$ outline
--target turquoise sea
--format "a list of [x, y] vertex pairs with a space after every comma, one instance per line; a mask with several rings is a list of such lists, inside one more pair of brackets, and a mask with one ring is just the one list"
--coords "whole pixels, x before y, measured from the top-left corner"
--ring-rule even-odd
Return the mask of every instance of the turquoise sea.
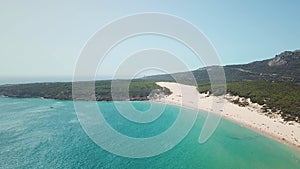
[[[205, 144], [199, 144], [197, 141], [206, 116], [205, 112], [200, 113], [193, 128], [184, 140], [171, 150], [159, 155], [150, 158], [134, 159], [117, 156], [102, 149], [91, 140], [83, 130], [77, 118], [72, 101], [64, 101], [41, 99], [27, 99], [5, 98], [0, 98], [0, 169], [13, 168], [22, 168], [26, 169], [41, 168], [47, 168], [51, 169], [56, 168], [107, 168], [120, 169], [124, 168], [133, 169], [155, 168], [156, 169], [199, 169], [203, 168], [230, 169], [262, 169], [266, 168], [275, 169], [297, 169], [300, 165], [300, 152], [294, 149], [239, 125], [223, 119], [212, 137]], [[116, 111], [113, 102], [99, 102], [105, 118], [111, 125], [114, 128], [120, 132], [132, 136], [147, 137], [152, 136], [164, 131], [171, 126], [178, 114], [179, 107], [168, 105], [160, 118], [148, 124], [134, 124], [128, 121]], [[147, 102], [132, 102], [137, 109], [146, 109], [148, 105]]]

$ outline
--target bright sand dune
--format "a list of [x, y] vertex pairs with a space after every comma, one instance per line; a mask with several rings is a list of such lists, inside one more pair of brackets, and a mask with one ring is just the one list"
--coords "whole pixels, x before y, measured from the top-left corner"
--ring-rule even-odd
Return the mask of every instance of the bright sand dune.
[[[228, 99], [219, 98], [215, 96], [206, 97], [206, 94], [199, 94], [195, 86], [192, 86], [175, 83], [167, 82], [156, 82], [160, 86], [165, 87], [171, 90], [172, 94], [162, 99], [156, 99], [156, 101], [163, 101], [167, 103], [183, 106], [191, 107], [191, 108], [203, 110], [208, 112], [212, 112], [212, 103], [222, 99], [224, 105], [223, 110], [220, 111], [223, 117], [264, 134], [270, 136], [283, 142], [296, 147], [300, 149], [300, 124], [293, 122], [284, 122], [283, 119], [277, 116], [271, 118], [261, 113], [259, 105], [251, 103], [248, 107], [241, 107], [228, 101]], [[184, 97], [184, 101], [182, 101], [183, 91], [185, 92]], [[195, 94], [199, 98], [195, 99]]]

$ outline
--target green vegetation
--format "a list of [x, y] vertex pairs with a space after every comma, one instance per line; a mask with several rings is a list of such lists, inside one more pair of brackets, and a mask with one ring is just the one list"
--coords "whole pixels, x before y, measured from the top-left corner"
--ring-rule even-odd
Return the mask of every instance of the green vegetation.
[[[226, 81], [229, 82], [252, 81], [256, 80], [273, 81], [280, 81], [284, 82], [288, 81], [298, 83], [300, 83], [300, 78], [299, 74], [300, 70], [300, 49], [295, 51], [286, 51], [281, 53], [273, 58], [265, 60], [252, 62], [247, 64], [233, 65], [229, 65], [223, 66], [224, 71], [226, 76]], [[162, 80], [173, 80], [172, 76], [177, 78], [183, 81], [189, 81], [188, 76], [192, 72], [182, 72], [178, 73], [159, 75], [155, 75], [146, 77], [143, 79], [149, 79], [161, 81]], [[210, 80], [207, 71], [219, 66], [208, 66], [192, 71], [193, 74], [198, 83], [209, 82]]]
[[10, 85], [6, 85], [0, 86], [0, 95], [2, 95], [11, 97], [26, 98], [37, 98], [41, 97], [48, 98], [64, 100], [68, 100], [71, 99], [72, 95], [72, 87], [71, 83], [59, 82], [57, 83], [40, 83], [24, 84]]
[[[252, 102], [257, 103], [261, 105], [264, 105], [263, 110], [267, 111], [268, 109], [275, 113], [279, 109], [282, 117], [287, 121], [300, 121], [300, 85], [295, 83], [287, 82], [279, 82], [257, 81], [249, 81], [247, 82], [231, 82], [227, 84], [227, 92], [233, 95], [236, 95], [247, 98], [250, 98]], [[200, 85], [198, 88], [199, 92], [203, 93], [204, 92], [210, 91], [210, 84]], [[242, 104], [237, 101], [233, 101], [239, 104]]]
[[[6, 85], [0, 86], [0, 95], [12, 97], [25, 98], [40, 98], [40, 97], [53, 99], [64, 100], [72, 100], [72, 82], [56, 82], [54, 83], [38, 83], [26, 84]], [[155, 81], [146, 80], [133, 80], [131, 81], [119, 80], [115, 82], [118, 86], [120, 91], [124, 91], [126, 87], [127, 82], [130, 83], [129, 88], [129, 96], [130, 100], [148, 100], [147, 96], [149, 95], [152, 90], [159, 89], [166, 94], [170, 94], [170, 91], [155, 84]], [[95, 81], [95, 92], [96, 100], [101, 101], [112, 101], [111, 90], [111, 81], [105, 80], [107, 81]], [[129, 98], [120, 97], [119, 100], [127, 99]]]
[[155, 81], [143, 80], [132, 80], [129, 87], [129, 94], [130, 98], [132, 98], [147, 97], [150, 93], [150, 92], [156, 89], [161, 89], [163, 93], [167, 95], [171, 94], [171, 91], [169, 89], [165, 88], [163, 88], [155, 84]]
[[[126, 92], [128, 87], [128, 80], [118, 80], [116, 90], [114, 90], [114, 100], [147, 100], [150, 93], [154, 96], [158, 96], [162, 93], [169, 95], [170, 91], [155, 84], [158, 81], [164, 81], [175, 82], [175, 79], [180, 79], [179, 83], [191, 85], [195, 79], [198, 83], [198, 91], [203, 92], [211, 91], [209, 92], [215, 95], [221, 95], [226, 93], [252, 99], [250, 100], [263, 106], [263, 111], [267, 113], [277, 112], [281, 112], [282, 117], [286, 120], [300, 121], [300, 78], [299, 74], [300, 70], [300, 50], [294, 51], [286, 51], [281, 53], [273, 58], [261, 61], [252, 62], [247, 64], [237, 65], [228, 65], [223, 67], [227, 83], [227, 90], [224, 90], [224, 86], [214, 86], [212, 91], [209, 81], [208, 71], [214, 69], [218, 68], [218, 66], [211, 66], [202, 68], [189, 72], [181, 72], [172, 74], [168, 74], [149, 76], [142, 79], [136, 79], [131, 81], [129, 87], [129, 96]], [[37, 83], [29, 84], [7, 85], [0, 86], [0, 95], [12, 97], [31, 98], [41, 97], [54, 99], [67, 100], [72, 100], [72, 83]], [[89, 93], [88, 96], [95, 95], [97, 101], [108, 101], [112, 100], [111, 81], [95, 81], [95, 93]], [[233, 102], [242, 106], [248, 106], [248, 101], [233, 100]], [[191, 72], [196, 79], [190, 78]], [[79, 82], [84, 85], [85, 82]], [[74, 98], [77, 100], [82, 98]]]
[[[285, 120], [291, 120], [300, 121], [300, 75], [299, 77], [300, 69], [300, 50], [294, 51], [286, 51], [279, 54], [273, 58], [260, 61], [257, 61], [246, 64], [234, 65], [227, 65], [223, 67], [226, 76], [227, 86], [227, 92], [244, 97], [249, 98], [253, 101], [261, 105], [264, 105], [263, 110], [269, 113], [280, 111], [282, 116]], [[209, 91], [215, 95], [220, 95], [225, 93], [223, 86], [214, 86], [213, 90], [208, 82], [210, 81], [208, 71], [218, 67], [216, 66], [208, 66], [192, 71], [195, 78], [198, 83], [198, 88], [200, 92], [205, 92]], [[172, 81], [174, 76], [182, 80], [186, 84], [188, 84], [188, 75], [191, 72], [182, 72], [173, 74], [156, 75], [143, 78], [160, 81], [165, 80]], [[233, 102], [242, 106], [247, 106], [247, 101], [234, 100]]]

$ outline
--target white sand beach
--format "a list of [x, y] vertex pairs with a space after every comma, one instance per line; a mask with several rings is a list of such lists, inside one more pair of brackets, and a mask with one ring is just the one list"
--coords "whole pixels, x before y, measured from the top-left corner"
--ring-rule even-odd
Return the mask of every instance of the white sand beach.
[[[192, 86], [175, 83], [167, 82], [156, 82], [160, 86], [165, 87], [171, 90], [172, 94], [163, 98], [159, 99], [155, 99], [155, 101], [164, 102], [169, 104], [173, 104], [181, 106], [186, 106], [194, 109], [198, 109], [203, 110], [207, 112], [212, 112], [212, 104], [217, 101], [221, 99], [224, 104], [223, 110], [220, 110], [220, 114], [225, 118], [244, 126], [259, 132], [276, 139], [282, 142], [290, 145], [300, 149], [300, 124], [295, 122], [285, 122], [279, 115], [270, 117], [267, 116], [260, 111], [261, 106], [257, 104], [251, 103], [247, 107], [242, 107], [229, 101], [233, 96], [226, 95], [226, 97], [222, 98], [214, 96], [208, 96], [205, 94], [199, 94], [195, 86]], [[183, 103], [182, 94], [183, 88], [186, 94], [185, 96], [192, 96], [190, 97], [185, 97], [184, 101]], [[194, 99], [195, 94], [199, 99]]]

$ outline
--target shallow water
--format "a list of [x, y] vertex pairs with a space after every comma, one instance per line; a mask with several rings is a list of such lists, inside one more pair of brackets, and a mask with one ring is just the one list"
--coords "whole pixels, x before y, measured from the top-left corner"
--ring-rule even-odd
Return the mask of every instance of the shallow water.
[[[299, 168], [300, 164], [300, 153], [285, 145], [239, 125], [223, 119], [212, 137], [205, 144], [200, 144], [197, 142], [205, 117], [205, 112], [199, 115], [193, 128], [184, 140], [171, 150], [154, 157], [139, 159], [124, 158], [110, 153], [104, 150], [94, 143], [85, 133], [79, 123], [71, 101], [62, 101], [42, 99], [24, 99], [0, 98], [0, 168], [128, 168], [132, 169], [137, 168], [189, 168], [193, 169], [202, 168], [289, 168]], [[179, 108], [180, 107], [168, 105], [162, 115], [153, 122], [146, 124], [141, 124], [130, 122], [118, 113], [115, 108], [113, 102], [98, 102], [105, 118], [111, 125], [115, 129], [122, 133], [132, 137], [149, 137], [154, 136], [164, 131], [171, 126], [177, 117]], [[132, 102], [137, 109], [146, 110], [149, 105], [147, 102]]]

